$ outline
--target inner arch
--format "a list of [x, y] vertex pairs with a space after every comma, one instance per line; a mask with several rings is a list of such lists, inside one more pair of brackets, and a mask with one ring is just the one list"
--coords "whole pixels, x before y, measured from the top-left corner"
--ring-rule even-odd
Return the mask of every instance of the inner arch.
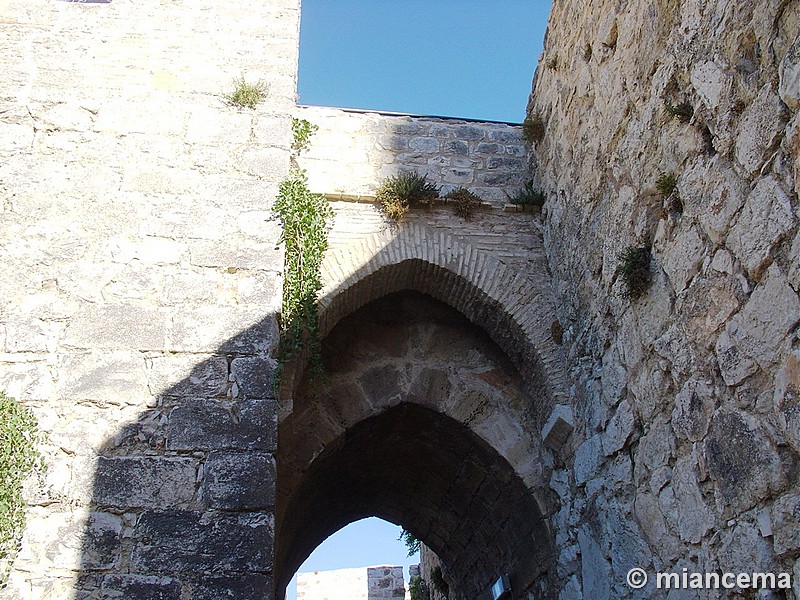
[[478, 597], [500, 574], [511, 573], [513, 583], [525, 587], [548, 569], [549, 540], [538, 505], [508, 463], [484, 441], [453, 419], [416, 404], [402, 403], [381, 414], [358, 423], [315, 460], [292, 499], [291, 507], [278, 531], [276, 550], [276, 573], [281, 589], [310, 552], [330, 535], [351, 522], [373, 515], [404, 526], [439, 555], [459, 597]]
[[488, 334], [452, 307], [418, 292], [406, 290], [373, 301], [340, 321], [322, 342], [326, 376], [312, 386], [306, 378], [294, 394], [292, 411], [279, 424], [278, 487], [276, 514], [276, 582], [279, 595], [295, 570], [322, 540], [349, 523], [373, 515], [404, 526], [438, 554], [453, 586], [453, 598], [479, 598], [501, 574], [509, 574], [517, 591], [528, 590], [548, 570], [551, 545], [542, 517], [548, 475], [543, 467], [541, 442], [536, 435], [536, 405], [546, 399], [538, 397], [538, 385], [527, 385], [512, 362]]

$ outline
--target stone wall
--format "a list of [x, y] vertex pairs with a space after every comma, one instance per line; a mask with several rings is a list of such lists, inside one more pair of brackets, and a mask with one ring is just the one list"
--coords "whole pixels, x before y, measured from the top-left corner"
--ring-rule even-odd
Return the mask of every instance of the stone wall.
[[[755, 2], [623, 2], [556, 1], [528, 110], [543, 123], [545, 132], [529, 158], [546, 195], [544, 238], [569, 360], [577, 431], [554, 454], [552, 526], [560, 554], [558, 570], [561, 598], [658, 597], [651, 586], [636, 594], [624, 584], [627, 570], [635, 566], [654, 571], [794, 571], [796, 598], [800, 576], [799, 406], [800, 236], [798, 231], [800, 170], [799, 2]], [[616, 270], [625, 247], [652, 244], [652, 286], [640, 301], [625, 300]], [[665, 199], [655, 183], [661, 174], [675, 174], [678, 194]], [[666, 108], [683, 105], [684, 118], [672, 116]]]
[[373, 600], [402, 599], [407, 597], [404, 579], [403, 566], [376, 566], [372, 567], [298, 573], [297, 590], [297, 600]]
[[337, 196], [374, 198], [377, 188], [385, 178], [405, 170], [415, 170], [442, 187], [442, 195], [458, 187], [465, 187], [496, 206], [501, 206], [507, 201], [506, 193], [514, 195], [525, 182], [526, 172], [525, 149], [519, 126], [503, 123], [474, 122], [461, 120], [315, 107], [300, 107], [296, 115], [319, 127], [307, 152], [302, 154], [299, 161], [301, 167], [307, 169], [311, 191]]
[[[80, 599], [102, 597], [208, 598], [226, 593], [263, 598], [270, 588], [272, 501], [268, 484], [258, 497], [236, 498], [236, 472], [268, 479], [273, 474], [276, 417], [270, 381], [276, 342], [282, 256], [277, 246], [280, 228], [269, 212], [278, 184], [288, 171], [300, 8], [296, 0], [247, 1], [228, 6], [205, 1], [80, 3], [10, 0], [2, 3], [0, 122], [0, 260], [2, 264], [0, 320], [0, 389], [33, 409], [43, 430], [46, 471], [28, 487], [29, 523], [4, 598]], [[268, 86], [267, 99], [254, 110], [230, 107], [223, 98], [241, 76]], [[243, 463], [240, 450], [253, 451]]]

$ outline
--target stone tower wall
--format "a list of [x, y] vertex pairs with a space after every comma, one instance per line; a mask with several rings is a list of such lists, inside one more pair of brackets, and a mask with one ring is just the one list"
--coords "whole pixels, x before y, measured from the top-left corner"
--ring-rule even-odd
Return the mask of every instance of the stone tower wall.
[[[0, 593], [4, 598], [185, 597], [216, 597], [232, 589], [238, 598], [259, 597], [270, 587], [272, 502], [269, 487], [247, 513], [231, 516], [232, 489], [222, 490], [235, 461], [239, 469], [268, 478], [274, 471], [275, 411], [269, 383], [277, 332], [282, 256], [278, 246], [280, 228], [269, 212], [279, 183], [288, 171], [297, 60], [299, 4], [296, 0], [226, 4], [211, 2], [38, 2], [11, 0], [2, 3], [0, 77], [0, 261], [3, 267], [0, 319], [0, 389], [33, 409], [43, 431], [46, 472], [28, 486], [28, 527], [7, 588]], [[224, 98], [239, 77], [264, 83], [267, 97], [255, 110], [230, 107]], [[200, 520], [217, 516], [243, 536], [236, 544], [222, 544]], [[158, 557], [148, 550], [161, 539], [175, 548]], [[239, 447], [255, 447], [253, 461], [237, 459]], [[217, 574], [200, 585], [197, 572]], [[245, 589], [235, 575], [250, 572]], [[236, 336], [255, 324], [251, 338]]]
[[[797, 479], [800, 445], [798, 322], [800, 318], [800, 202], [800, 84], [800, 4], [796, 1], [752, 3], [684, 0], [624, 3], [556, 0], [528, 110], [542, 122], [545, 132], [530, 156], [537, 179], [548, 195], [545, 211], [545, 243], [571, 375], [576, 431], [555, 453], [551, 488], [558, 499], [551, 522], [558, 547], [562, 598], [618, 598], [634, 593], [625, 585], [626, 572], [635, 565], [650, 571], [728, 572], [777, 571], [800, 573], [800, 492]], [[628, 301], [621, 296], [622, 283], [615, 273], [624, 248], [651, 243], [653, 284], [642, 300]], [[679, 200], [664, 198], [655, 185], [660, 174], [675, 174]], [[684, 102], [691, 106], [685, 121], [670, 115], [667, 106], [678, 107]], [[658, 594], [648, 586], [644, 598]]]

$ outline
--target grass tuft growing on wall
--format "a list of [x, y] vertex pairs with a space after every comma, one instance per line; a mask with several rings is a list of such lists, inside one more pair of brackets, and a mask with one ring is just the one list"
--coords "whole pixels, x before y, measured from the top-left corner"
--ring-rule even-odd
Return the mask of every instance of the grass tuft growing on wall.
[[386, 178], [378, 189], [377, 198], [387, 216], [398, 222], [409, 212], [412, 206], [421, 205], [430, 207], [439, 196], [439, 187], [427, 180], [427, 176], [411, 171], [404, 171], [396, 175]]
[[22, 485], [26, 477], [41, 463], [41, 459], [35, 447], [37, 432], [36, 420], [31, 412], [16, 401], [0, 393], [0, 562], [7, 568], [0, 571], [0, 584], [6, 579], [8, 563], [16, 553], [25, 524], [25, 503], [22, 496]]
[[447, 193], [444, 198], [453, 203], [453, 209], [456, 214], [466, 220], [470, 219], [475, 209], [480, 206], [482, 199], [474, 193], [463, 187], [459, 187]]
[[247, 83], [243, 76], [241, 78], [234, 80], [234, 90], [230, 93], [225, 95], [225, 100], [231, 105], [240, 107], [253, 109], [260, 102], [266, 98], [268, 90], [268, 86], [262, 81], [257, 81], [255, 84]]
[[535, 187], [533, 180], [529, 180], [524, 185], [517, 193], [512, 196], [506, 193], [506, 195], [510, 203], [521, 206], [532, 206], [541, 208], [545, 202], [545, 195], [543, 191]]
[[624, 286], [622, 296], [634, 301], [643, 296], [651, 285], [652, 277], [650, 269], [651, 253], [650, 245], [636, 247], [632, 246], [625, 249], [618, 257], [619, 263], [615, 274], [622, 279]]

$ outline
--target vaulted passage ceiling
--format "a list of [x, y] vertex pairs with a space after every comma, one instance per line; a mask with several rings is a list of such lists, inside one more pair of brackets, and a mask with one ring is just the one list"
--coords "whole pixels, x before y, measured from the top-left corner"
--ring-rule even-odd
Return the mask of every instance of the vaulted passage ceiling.
[[551, 544], [534, 493], [517, 471], [530, 475], [530, 462], [540, 451], [534, 438], [528, 437], [520, 422], [533, 415], [531, 398], [512, 364], [487, 335], [451, 307], [416, 292], [400, 292], [375, 301], [341, 321], [324, 342], [327, 377], [314, 388], [305, 384], [294, 397], [294, 411], [284, 419], [279, 428], [277, 529], [275, 575], [279, 593], [302, 561], [327, 537], [350, 522], [372, 515], [403, 525], [439, 554], [456, 597], [474, 598], [486, 592], [497, 577], [508, 572], [516, 589], [523, 590], [548, 570]]

